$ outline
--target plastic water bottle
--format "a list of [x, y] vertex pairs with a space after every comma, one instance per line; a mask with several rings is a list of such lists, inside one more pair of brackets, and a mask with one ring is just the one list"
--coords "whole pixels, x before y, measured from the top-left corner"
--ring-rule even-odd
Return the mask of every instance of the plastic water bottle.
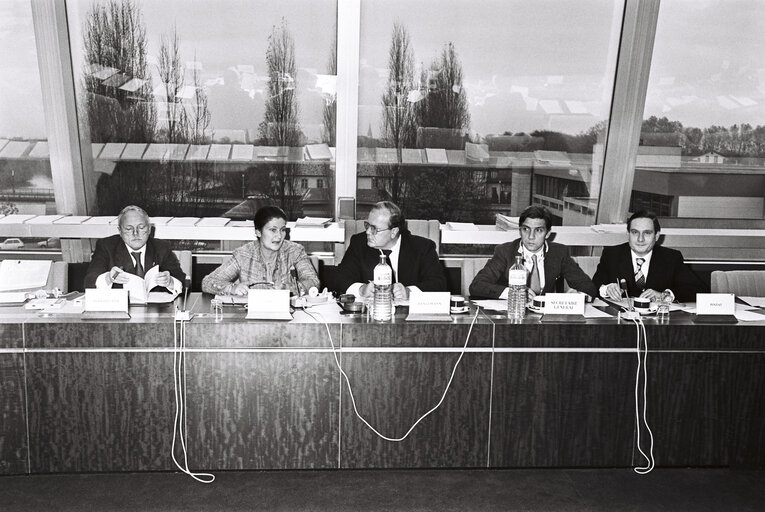
[[373, 277], [374, 291], [372, 316], [374, 321], [389, 321], [392, 317], [392, 269], [387, 263], [385, 254], [380, 254], [380, 261], [374, 269]]
[[523, 320], [525, 316], [525, 310], [527, 295], [527, 282], [528, 272], [523, 263], [523, 256], [518, 254], [515, 258], [515, 262], [510, 269], [508, 274], [508, 284], [509, 290], [507, 302], [508, 310], [507, 314], [509, 319], [515, 322], [519, 322]]

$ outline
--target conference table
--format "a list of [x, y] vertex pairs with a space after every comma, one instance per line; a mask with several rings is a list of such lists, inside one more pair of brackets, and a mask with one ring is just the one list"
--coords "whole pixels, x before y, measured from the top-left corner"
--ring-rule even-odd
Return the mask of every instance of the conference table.
[[[185, 444], [190, 468], [203, 470], [280, 469], [588, 467], [632, 467], [646, 464], [638, 451], [635, 400], [638, 332], [633, 322], [611, 318], [588, 319], [585, 323], [539, 323], [540, 315], [529, 314], [521, 324], [512, 323], [503, 314], [474, 309], [447, 322], [406, 322], [406, 308], [399, 308], [392, 322], [375, 322], [363, 315], [311, 314], [298, 310], [290, 322], [246, 320], [242, 306], [224, 306], [218, 316], [210, 306], [210, 296], [194, 293], [187, 300], [194, 315], [189, 322], [174, 322], [173, 305], [130, 307], [130, 320], [84, 320], [75, 315], [41, 314], [18, 307], [0, 307], [0, 474], [176, 470], [171, 455], [176, 415], [175, 372], [183, 359]], [[731, 325], [696, 325], [688, 313], [675, 311], [667, 321], [650, 316], [643, 319], [648, 340], [646, 418], [653, 434], [656, 466], [765, 468], [765, 320]], [[646, 430], [642, 430], [641, 447], [648, 449]], [[174, 451], [181, 458], [179, 436]]]

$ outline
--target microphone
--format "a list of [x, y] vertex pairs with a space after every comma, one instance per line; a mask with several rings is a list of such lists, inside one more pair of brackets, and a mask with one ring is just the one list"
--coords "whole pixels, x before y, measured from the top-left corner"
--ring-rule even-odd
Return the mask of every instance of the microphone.
[[182, 309], [180, 310], [176, 309], [175, 316], [175, 320], [180, 321], [189, 321], [194, 315], [186, 310], [186, 305], [189, 291], [191, 284], [190, 280], [187, 275], [183, 283], [184, 295]]
[[620, 279], [619, 280], [619, 286], [622, 294], [624, 298], [630, 297], [628, 292], [626, 279], [622, 278]]
[[184, 290], [184, 297], [182, 310], [186, 312], [186, 306], [188, 294], [191, 284], [190, 280], [187, 276], [184, 280], [183, 286]]

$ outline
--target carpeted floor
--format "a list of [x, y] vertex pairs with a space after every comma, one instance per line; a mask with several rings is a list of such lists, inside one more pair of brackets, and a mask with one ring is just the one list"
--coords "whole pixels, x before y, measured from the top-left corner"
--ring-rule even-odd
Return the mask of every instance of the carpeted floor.
[[460, 511], [591, 511], [765, 511], [765, 471], [735, 471], [724, 469], [657, 469], [645, 477], [626, 469], [576, 470], [380, 470], [219, 472], [214, 483], [205, 486], [180, 473], [71, 474], [0, 477], [0, 511], [218, 511]]

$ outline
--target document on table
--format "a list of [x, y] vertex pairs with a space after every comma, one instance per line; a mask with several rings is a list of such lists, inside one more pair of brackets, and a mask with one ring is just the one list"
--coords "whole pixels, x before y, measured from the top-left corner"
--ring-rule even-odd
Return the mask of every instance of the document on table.
[[490, 299], [488, 300], [473, 300], [472, 302], [476, 305], [487, 310], [492, 311], [507, 312], [507, 301], [499, 299]]
[[736, 309], [735, 316], [739, 321], [765, 321], [765, 314], [752, 310], [740, 310]]
[[605, 312], [594, 307], [590, 304], [585, 304], [585, 308], [584, 317], [587, 318], [613, 318], [613, 315]]
[[752, 306], [757, 307], [765, 308], [765, 297], [742, 296], [738, 298]]

